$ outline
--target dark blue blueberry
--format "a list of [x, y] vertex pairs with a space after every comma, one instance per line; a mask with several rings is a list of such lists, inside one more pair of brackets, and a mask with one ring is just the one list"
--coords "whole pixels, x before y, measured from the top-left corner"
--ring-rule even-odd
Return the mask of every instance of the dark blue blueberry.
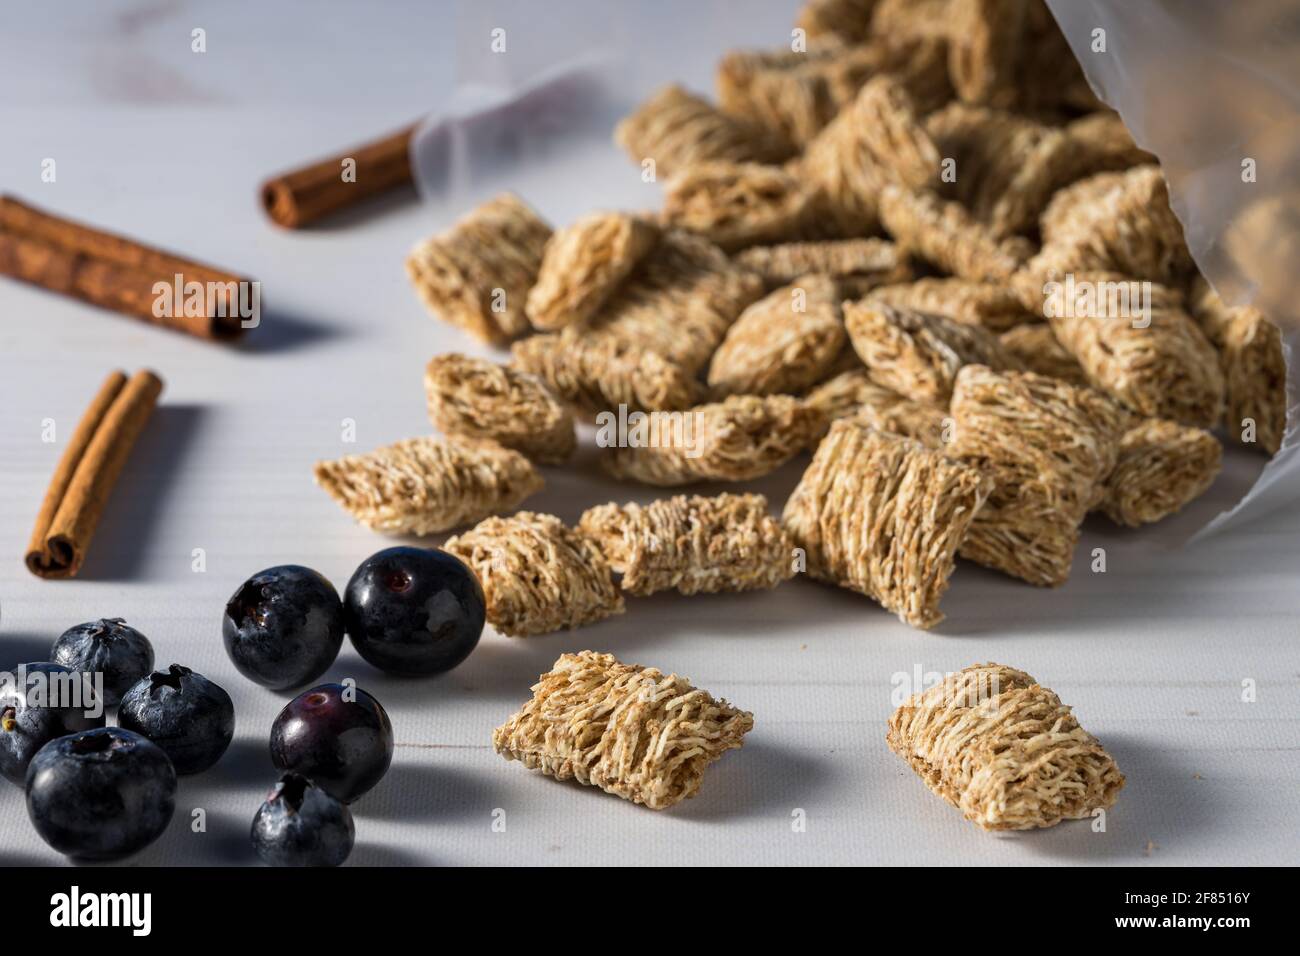
[[103, 699], [106, 706], [115, 706], [132, 686], [151, 671], [154, 665], [154, 651], [148, 639], [136, 629], [129, 626], [119, 617], [80, 624], [68, 629], [53, 644], [51, 660], [75, 671], [91, 674], [102, 674]]
[[38, 751], [50, 741], [68, 734], [104, 726], [105, 721], [102, 702], [97, 700], [83, 675], [59, 664], [40, 662], [20, 665], [13, 676], [15, 680], [0, 683], [0, 771], [9, 781], [22, 786], [29, 764]]
[[485, 622], [485, 598], [475, 574], [457, 558], [441, 550], [399, 546], [380, 551], [363, 562], [351, 577], [345, 592], [345, 617], [348, 634], [359, 655], [382, 671], [404, 675], [426, 675], [448, 671], [465, 659], [477, 645]]
[[354, 845], [355, 831], [353, 818], [348, 806], [298, 773], [289, 772], [283, 775], [254, 817], [251, 832], [252, 843], [261, 860], [270, 866], [338, 866], [346, 860]]
[[140, 734], [161, 748], [171, 760], [177, 774], [193, 774], [208, 769], [225, 753], [233, 737], [235, 724], [234, 708], [230, 696], [217, 684], [181, 665], [171, 664], [167, 672], [155, 672], [138, 682], [123, 698], [118, 713], [118, 723], [122, 727]]
[[223, 622], [223, 638], [228, 653], [239, 672], [253, 681], [276, 690], [298, 687], [319, 677], [336, 659], [344, 634], [341, 600], [332, 584], [317, 572], [301, 566], [284, 565], [259, 572], [242, 585], [227, 602]]
[[369, 790], [384, 776], [391, 762], [394, 746], [392, 726], [384, 709], [374, 697], [359, 688], [337, 684], [325, 684], [306, 691], [285, 706], [272, 725], [270, 743], [272, 761], [277, 769], [302, 774], [339, 800], [349, 804]]
[[175, 805], [176, 774], [165, 752], [139, 735], [117, 727], [106, 727], [65, 736], [49, 743], [31, 760], [26, 779], [26, 799], [29, 816], [41, 837], [60, 853], [87, 860], [113, 860], [138, 852], [161, 835], [170, 821]]

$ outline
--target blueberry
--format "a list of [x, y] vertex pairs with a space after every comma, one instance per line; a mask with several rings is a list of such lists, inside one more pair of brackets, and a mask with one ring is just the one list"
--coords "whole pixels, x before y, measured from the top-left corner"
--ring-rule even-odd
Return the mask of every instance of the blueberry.
[[386, 712], [375, 698], [359, 688], [337, 684], [325, 684], [304, 692], [284, 707], [272, 725], [270, 743], [272, 761], [278, 770], [301, 773], [339, 800], [349, 804], [372, 788], [385, 774], [391, 762], [394, 746], [392, 727]]
[[174, 812], [176, 774], [164, 751], [132, 731], [107, 726], [66, 736], [46, 744], [32, 760], [26, 776], [28, 814], [41, 837], [60, 853], [87, 860], [113, 860], [135, 853], [154, 841], [165, 830]]
[[466, 658], [476, 646], [485, 623], [485, 598], [475, 574], [457, 558], [441, 550], [398, 546], [375, 553], [358, 567], [346, 587], [344, 612], [348, 634], [358, 653], [368, 662], [386, 672], [404, 675], [425, 675], [448, 671]]
[[96, 700], [83, 676], [59, 664], [39, 662], [20, 665], [14, 680], [0, 683], [0, 772], [14, 784], [23, 785], [29, 764], [38, 751], [50, 741], [68, 734], [104, 726], [103, 702]]
[[217, 684], [181, 665], [171, 664], [167, 672], [155, 672], [139, 681], [123, 698], [118, 713], [119, 726], [142, 735], [161, 748], [171, 760], [177, 774], [194, 774], [207, 769], [217, 762], [227, 749], [233, 737], [235, 723], [234, 708], [230, 696]]
[[76, 671], [91, 674], [102, 674], [103, 699], [106, 706], [115, 706], [130, 687], [151, 671], [154, 664], [154, 651], [148, 639], [136, 629], [127, 625], [120, 617], [80, 624], [68, 629], [54, 642], [50, 660]]
[[338, 866], [346, 860], [353, 847], [355, 835], [354, 822], [349, 807], [299, 773], [289, 772], [283, 775], [254, 817], [251, 832], [252, 843], [261, 860], [270, 866]]
[[223, 622], [223, 638], [229, 656], [241, 674], [276, 691], [297, 687], [320, 677], [336, 659], [344, 634], [341, 602], [333, 585], [318, 573], [305, 567], [286, 565], [263, 570], [246, 581], [227, 602]]

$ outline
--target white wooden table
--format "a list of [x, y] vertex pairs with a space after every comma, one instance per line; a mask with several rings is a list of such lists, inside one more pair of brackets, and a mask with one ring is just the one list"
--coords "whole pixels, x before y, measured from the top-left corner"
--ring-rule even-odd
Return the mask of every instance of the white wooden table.
[[[1260, 463], [1235, 451], [1211, 494], [1161, 529], [1130, 532], [1090, 519], [1070, 583], [1056, 591], [1036, 590], [968, 564], [959, 565], [936, 633], [912, 632], [866, 599], [802, 580], [760, 595], [631, 599], [625, 615], [576, 632], [516, 641], [489, 632], [464, 666], [436, 680], [396, 680], [373, 671], [347, 645], [328, 678], [354, 677], [389, 709], [398, 741], [393, 771], [357, 808], [357, 864], [495, 864], [870, 863], [919, 864], [1296, 863], [1300, 826], [1300, 518], [1294, 510], [1184, 551], [1174, 543], [1241, 493]], [[238, 707], [237, 741], [214, 771], [182, 781], [174, 825], [138, 864], [251, 863], [248, 824], [275, 776], [265, 750], [269, 724], [286, 699], [240, 679], [223, 652], [219, 623], [224, 600], [254, 570], [288, 561], [316, 567], [341, 587], [359, 560], [391, 542], [354, 525], [311, 481], [311, 462], [427, 432], [420, 378], [425, 361], [442, 350], [488, 354], [424, 312], [402, 273], [406, 249], [463, 210], [459, 203], [401, 204], [298, 235], [274, 230], [254, 204], [262, 176], [418, 117], [450, 83], [450, 5], [398, 4], [382, 19], [358, 6], [313, 2], [308, 25], [290, 29], [289, 4], [100, 4], [80, 18], [38, 6], [11, 13], [0, 58], [0, 187], [36, 203], [261, 279], [265, 326], [234, 350], [196, 341], [0, 280], [0, 666], [41, 659], [63, 628], [99, 616], [123, 616], [153, 639], [161, 665], [179, 661], [224, 684]], [[1002, 838], [982, 833], [929, 793], [882, 740], [898, 675], [951, 670], [986, 659], [1010, 663], [1053, 687], [1117, 758], [1129, 781], [1102, 834], [1082, 823]], [[757, 724], [745, 747], [713, 767], [698, 798], [662, 814], [532, 774], [492, 753], [489, 736], [559, 653], [586, 648], [674, 671], [754, 712]], [[46, 483], [71, 429], [105, 372], [152, 366], [167, 380], [161, 407], [130, 462], [79, 579], [39, 582], [19, 560]], [[518, 170], [507, 183], [558, 224], [596, 207], [645, 207], [656, 198], [611, 146]], [[589, 447], [573, 469], [546, 471], [548, 488], [527, 505], [572, 520], [593, 503], [654, 495], [601, 478]], [[0, 863], [59, 863], [29, 825], [20, 789], [0, 783]], [[755, 5], [709, 47], [782, 42], [794, 4]], [[708, 60], [663, 54], [663, 74], [707, 89]], [[798, 479], [802, 460], [755, 484], [778, 507]], [[207, 29], [207, 54], [189, 53], [191, 28]], [[1106, 548], [1107, 573], [1090, 573], [1088, 554]], [[57, 159], [57, 182], [40, 182], [41, 160]], [[45, 418], [57, 422], [58, 444], [40, 441]], [[343, 420], [356, 421], [356, 445], [341, 442]], [[196, 808], [207, 817], [204, 833], [190, 826]]]

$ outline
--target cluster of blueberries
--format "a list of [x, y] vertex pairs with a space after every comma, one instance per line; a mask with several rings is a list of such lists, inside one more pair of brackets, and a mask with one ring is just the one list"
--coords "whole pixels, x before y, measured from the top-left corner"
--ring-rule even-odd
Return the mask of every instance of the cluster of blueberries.
[[[0, 774], [25, 788], [28, 811], [37, 832], [57, 851], [85, 860], [112, 860], [137, 852], [162, 834], [174, 811], [177, 775], [200, 773], [217, 763], [233, 739], [235, 718], [231, 697], [217, 684], [179, 664], [154, 672], [154, 651], [148, 639], [121, 619], [104, 619], [72, 627], [55, 641], [50, 661], [24, 665], [28, 685], [35, 679], [49, 687], [80, 675], [101, 675], [103, 705], [117, 708], [117, 726], [105, 726], [104, 710], [85, 700], [40, 699], [18, 684], [0, 688]], [[223, 625], [225, 647], [239, 673], [276, 691], [299, 687], [316, 680], [334, 663], [346, 633], [364, 660], [387, 673], [424, 676], [450, 670], [476, 647], [485, 622], [485, 598], [474, 573], [455, 557], [435, 549], [392, 547], [369, 557], [353, 574], [342, 600], [330, 582], [312, 569], [290, 565], [266, 569], [247, 580], [226, 603]], [[250, 837], [261, 859], [272, 865], [340, 865], [350, 854], [356, 833], [349, 805], [379, 782], [391, 763], [394, 741], [390, 720], [376, 698], [348, 683], [314, 686], [289, 702], [271, 725], [270, 748], [273, 764], [283, 774], [255, 816]]]

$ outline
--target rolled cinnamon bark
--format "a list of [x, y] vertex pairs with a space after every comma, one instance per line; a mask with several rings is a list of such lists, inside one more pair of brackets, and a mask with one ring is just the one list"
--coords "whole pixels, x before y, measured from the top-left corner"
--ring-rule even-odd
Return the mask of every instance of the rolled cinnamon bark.
[[245, 318], [256, 324], [261, 294], [251, 280], [34, 208], [10, 196], [0, 196], [0, 273], [111, 310], [212, 340], [230, 340], [245, 331]]
[[143, 369], [128, 379], [122, 371], [110, 373], [76, 428], [47, 489], [25, 557], [26, 565], [33, 574], [45, 578], [73, 577], [79, 571], [107, 501], [131, 449], [155, 407], [163, 384], [158, 375]]
[[[408, 146], [417, 126], [411, 125], [381, 139], [269, 179], [263, 184], [261, 192], [262, 203], [271, 220], [287, 228], [301, 228], [331, 213], [378, 194], [413, 181]], [[349, 158], [355, 161], [355, 176], [343, 179], [343, 162]]]

